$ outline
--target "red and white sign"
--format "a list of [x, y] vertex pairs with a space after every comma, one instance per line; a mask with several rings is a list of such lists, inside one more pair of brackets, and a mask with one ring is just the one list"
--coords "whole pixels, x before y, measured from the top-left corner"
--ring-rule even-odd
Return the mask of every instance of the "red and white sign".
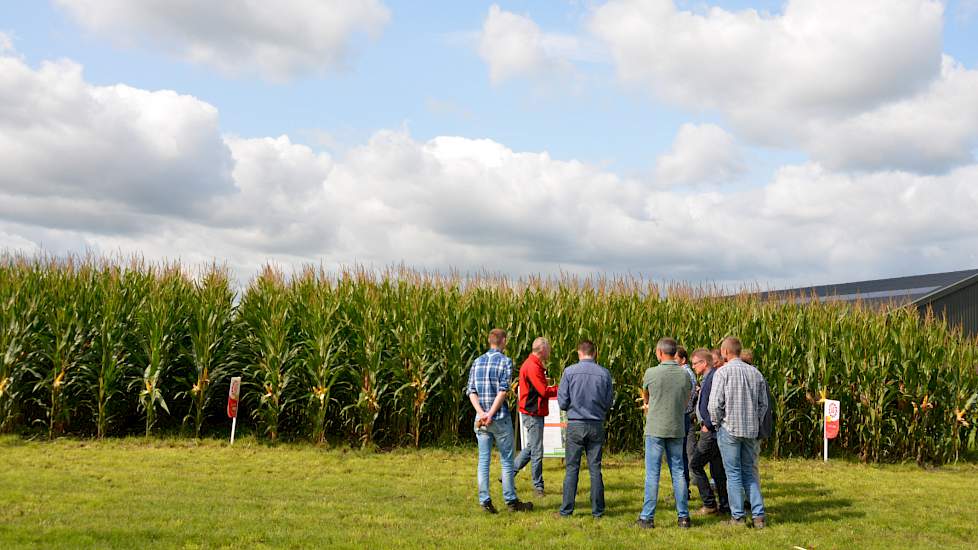
[[840, 424], [840, 402], [836, 400], [826, 400], [824, 404], [825, 428], [825, 439], [833, 439], [838, 436]]
[[238, 409], [238, 405], [240, 390], [241, 377], [232, 377], [230, 387], [228, 399], [227, 410], [228, 417], [234, 419], [237, 417]]

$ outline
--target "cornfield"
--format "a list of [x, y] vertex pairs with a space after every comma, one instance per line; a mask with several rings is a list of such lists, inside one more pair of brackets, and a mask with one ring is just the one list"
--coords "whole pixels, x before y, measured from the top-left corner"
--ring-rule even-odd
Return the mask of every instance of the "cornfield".
[[549, 371], [558, 381], [563, 368], [576, 362], [576, 342], [585, 337], [597, 342], [599, 361], [612, 371], [617, 393], [606, 429], [611, 450], [636, 451], [642, 448], [643, 417], [635, 402], [643, 370], [654, 363], [654, 344], [660, 336], [673, 336], [688, 348], [713, 347], [726, 335], [737, 335], [751, 348], [772, 389], [775, 429], [765, 451], [775, 456], [817, 456], [821, 449], [821, 399], [828, 397], [842, 401], [842, 429], [834, 447], [868, 462], [911, 460], [928, 465], [960, 460], [976, 450], [978, 410], [978, 345], [936, 319], [903, 308], [882, 312], [840, 303], [807, 304], [762, 302], [746, 294], [729, 299], [682, 286], [665, 289], [639, 279], [529, 279], [518, 281], [489, 276], [434, 275], [399, 269], [379, 273], [355, 268], [335, 274], [311, 267], [291, 276], [267, 267], [240, 293], [225, 270], [215, 265], [194, 274], [180, 265], [154, 265], [138, 260], [31, 258], [7, 255], [0, 257], [0, 431], [56, 437], [63, 434], [100, 437], [164, 433], [196, 437], [227, 432], [223, 404], [231, 376], [243, 376], [240, 427], [267, 438], [380, 446], [451, 444], [471, 439], [472, 412], [463, 393], [470, 363], [485, 350], [488, 329], [499, 326], [509, 332], [507, 353], [519, 366], [536, 336], [547, 336], [554, 346]]

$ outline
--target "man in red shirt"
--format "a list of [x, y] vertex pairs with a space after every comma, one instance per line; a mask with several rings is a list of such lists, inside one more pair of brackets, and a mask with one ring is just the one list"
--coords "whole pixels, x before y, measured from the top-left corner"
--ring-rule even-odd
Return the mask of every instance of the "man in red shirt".
[[546, 371], [544, 365], [550, 356], [551, 346], [547, 338], [539, 337], [534, 340], [531, 353], [521, 367], [519, 374], [519, 401], [520, 421], [526, 428], [526, 439], [523, 443], [523, 448], [516, 460], [514, 466], [517, 473], [532, 461], [531, 470], [536, 497], [544, 497], [543, 465], [543, 438], [544, 420], [549, 412], [549, 400], [557, 396], [558, 386], [548, 386]]

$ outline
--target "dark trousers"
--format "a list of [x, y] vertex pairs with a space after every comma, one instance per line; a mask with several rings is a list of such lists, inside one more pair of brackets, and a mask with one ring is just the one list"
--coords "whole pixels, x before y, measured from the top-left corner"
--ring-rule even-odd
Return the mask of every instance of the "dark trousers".
[[[698, 440], [690, 456], [690, 467], [692, 478], [698, 488], [704, 507], [717, 508], [724, 512], [729, 510], [726, 475], [717, 441], [717, 434], [713, 432], [704, 432], [700, 431]], [[716, 495], [712, 489], [706, 474], [705, 467], [708, 463], [710, 467], [710, 471], [716, 487]]]
[[689, 461], [692, 453], [692, 449], [695, 444], [695, 434], [691, 428], [692, 424], [692, 419], [690, 414], [686, 414], [684, 417], [685, 424], [684, 425], [685, 433], [682, 458], [683, 466], [683, 476], [684, 478], [686, 491], [689, 493], [690, 481], [690, 472]]
[[599, 422], [568, 421], [566, 429], [565, 470], [565, 476], [563, 484], [563, 495], [560, 514], [566, 516], [571, 515], [574, 510], [582, 454], [586, 454], [591, 486], [590, 493], [592, 515], [596, 517], [602, 516], [605, 510], [604, 486], [601, 469], [602, 449], [605, 438], [603, 423]]

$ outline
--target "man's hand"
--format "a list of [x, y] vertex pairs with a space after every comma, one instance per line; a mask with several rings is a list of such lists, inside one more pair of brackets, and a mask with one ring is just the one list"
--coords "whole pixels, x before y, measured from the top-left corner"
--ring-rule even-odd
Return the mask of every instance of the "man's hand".
[[493, 419], [492, 417], [493, 416], [488, 413], [483, 413], [480, 419], [482, 425], [484, 426], [488, 426], [492, 423]]
[[703, 432], [709, 432], [709, 429], [704, 425], [702, 425], [700, 431]]

